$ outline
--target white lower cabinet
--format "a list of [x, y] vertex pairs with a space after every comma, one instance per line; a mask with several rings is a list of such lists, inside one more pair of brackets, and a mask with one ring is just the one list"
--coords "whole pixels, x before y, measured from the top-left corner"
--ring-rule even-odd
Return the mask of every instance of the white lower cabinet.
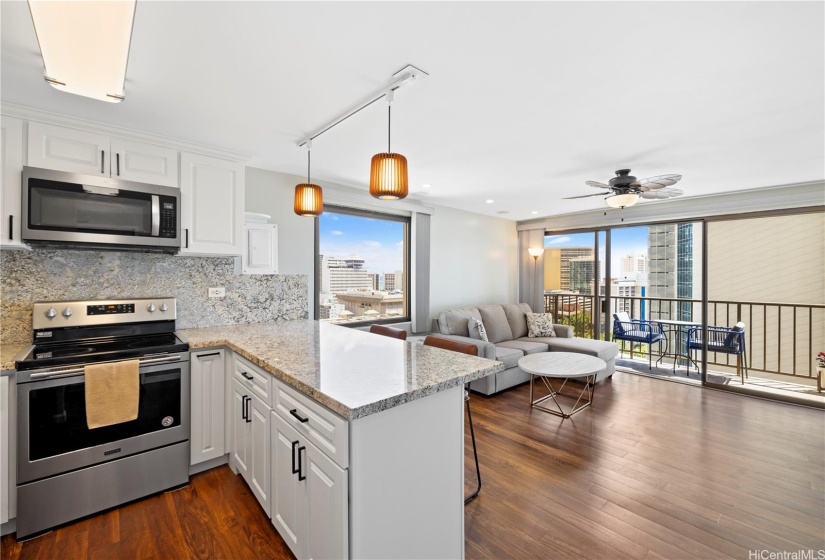
[[0, 427], [3, 431], [0, 435], [0, 524], [5, 523], [10, 519], [9, 503], [10, 493], [10, 489], [14, 487], [11, 480], [10, 473], [10, 438], [9, 414], [10, 394], [9, 388], [10, 378], [7, 376], [0, 376]]
[[268, 516], [270, 512], [270, 418], [271, 408], [253, 393], [246, 384], [234, 378], [232, 384], [232, 447], [230, 459], [232, 465], [238, 473], [242, 475]]
[[225, 445], [224, 413], [225, 401], [225, 367], [224, 350], [212, 349], [190, 353], [191, 383], [190, 406], [190, 431], [190, 466], [223, 456], [226, 452]]
[[271, 439], [272, 459], [271, 481], [272, 487], [271, 511], [273, 523], [298, 559], [348, 558], [348, 484], [347, 471], [341, 468], [273, 411]]

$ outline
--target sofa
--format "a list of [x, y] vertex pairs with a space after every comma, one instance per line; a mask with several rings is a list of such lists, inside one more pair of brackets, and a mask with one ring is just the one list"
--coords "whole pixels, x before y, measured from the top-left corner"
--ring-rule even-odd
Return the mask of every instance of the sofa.
[[[472, 382], [470, 389], [489, 396], [529, 380], [531, 376], [518, 367], [518, 360], [525, 355], [541, 352], [553, 351], [582, 353], [600, 358], [606, 362], [606, 368], [595, 377], [597, 382], [612, 376], [615, 370], [615, 359], [618, 354], [618, 345], [610, 342], [574, 337], [574, 327], [566, 325], [554, 325], [555, 337], [543, 337], [529, 338], [526, 314], [533, 312], [527, 303], [460, 308], [441, 312], [433, 322], [433, 332], [440, 336], [474, 344], [479, 348], [479, 356], [504, 362], [506, 370]], [[481, 320], [489, 341], [471, 337], [468, 323], [470, 319]]]

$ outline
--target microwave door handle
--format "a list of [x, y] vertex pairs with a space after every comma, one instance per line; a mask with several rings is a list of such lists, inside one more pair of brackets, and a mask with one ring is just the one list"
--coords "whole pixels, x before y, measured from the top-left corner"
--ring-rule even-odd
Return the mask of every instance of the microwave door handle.
[[160, 210], [159, 195], [151, 195], [152, 203], [152, 215], [151, 236], [155, 237], [159, 237], [160, 219]]
[[101, 186], [89, 185], [84, 184], [82, 187], [83, 191], [87, 193], [108, 196], [119, 196], [119, 188]]

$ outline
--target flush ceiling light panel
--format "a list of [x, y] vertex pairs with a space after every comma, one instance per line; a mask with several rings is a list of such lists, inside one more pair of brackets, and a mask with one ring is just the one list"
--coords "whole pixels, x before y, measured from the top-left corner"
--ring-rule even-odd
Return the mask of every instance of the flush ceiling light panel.
[[113, 1], [59, 1], [29, 0], [28, 2], [45, 69], [44, 76], [46, 81], [58, 90], [116, 104], [124, 99], [124, 86], [136, 4], [135, 0]]

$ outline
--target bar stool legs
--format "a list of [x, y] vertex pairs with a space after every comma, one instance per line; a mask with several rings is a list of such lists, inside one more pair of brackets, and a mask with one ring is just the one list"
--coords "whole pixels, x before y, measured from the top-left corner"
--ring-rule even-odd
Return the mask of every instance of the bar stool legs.
[[473, 493], [466, 497], [464, 503], [466, 504], [478, 496], [481, 486], [481, 480], [479, 464], [475, 439], [470, 406], [469, 391], [465, 389], [465, 399], [469, 423], [475, 463], [478, 484], [476, 489]]

